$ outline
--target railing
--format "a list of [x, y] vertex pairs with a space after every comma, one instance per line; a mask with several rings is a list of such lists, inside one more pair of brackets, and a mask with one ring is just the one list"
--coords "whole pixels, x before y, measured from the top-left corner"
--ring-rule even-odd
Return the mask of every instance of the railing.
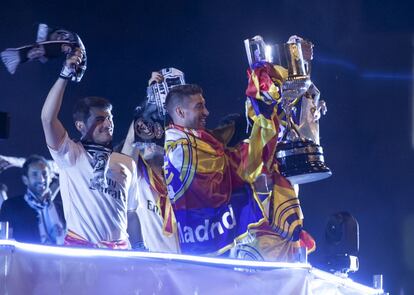
[[39, 294], [43, 295], [52, 294], [207, 294], [293, 294], [297, 295], [312, 294], [383, 294], [383, 290], [371, 288], [357, 283], [348, 278], [342, 278], [314, 268], [310, 264], [300, 263], [286, 263], [250, 261], [161, 253], [58, 247], [19, 243], [11, 240], [0, 240], [0, 294]]

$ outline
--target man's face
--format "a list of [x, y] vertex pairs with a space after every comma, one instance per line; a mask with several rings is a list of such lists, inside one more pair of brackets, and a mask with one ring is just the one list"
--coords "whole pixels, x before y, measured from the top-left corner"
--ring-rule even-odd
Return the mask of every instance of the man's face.
[[209, 114], [205, 104], [205, 100], [201, 94], [195, 94], [190, 96], [186, 99], [181, 107], [182, 113], [183, 115], [181, 125], [186, 128], [199, 129], [204, 129], [206, 125], [206, 120]]
[[29, 165], [27, 175], [23, 175], [23, 182], [31, 192], [37, 196], [42, 196], [48, 191], [51, 180], [51, 173], [48, 167], [45, 163], [41, 162], [35, 162]]
[[91, 108], [90, 111], [90, 115], [85, 123], [85, 130], [82, 134], [84, 139], [90, 140], [95, 143], [100, 144], [106, 145], [112, 141], [114, 124], [113, 121], [113, 117], [111, 111], [107, 109]]

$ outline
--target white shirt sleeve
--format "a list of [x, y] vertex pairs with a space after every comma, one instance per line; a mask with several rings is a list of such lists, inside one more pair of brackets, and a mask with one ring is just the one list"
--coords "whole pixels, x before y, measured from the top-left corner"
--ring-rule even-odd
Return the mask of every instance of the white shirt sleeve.
[[53, 159], [56, 163], [59, 168], [61, 169], [66, 167], [70, 167], [76, 164], [77, 159], [82, 152], [83, 147], [79, 143], [75, 143], [74, 141], [70, 139], [67, 133], [66, 133], [59, 147], [55, 150], [48, 146], [48, 148]]

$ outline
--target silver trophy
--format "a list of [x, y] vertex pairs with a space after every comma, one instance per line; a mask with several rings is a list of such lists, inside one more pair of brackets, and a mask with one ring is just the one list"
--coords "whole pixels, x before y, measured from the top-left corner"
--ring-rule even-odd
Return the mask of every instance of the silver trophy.
[[260, 36], [245, 40], [245, 44], [250, 66], [263, 61], [284, 66], [288, 71], [288, 76], [282, 87], [282, 93], [279, 105], [285, 114], [285, 126], [282, 126], [277, 146], [276, 157], [279, 163], [279, 172], [293, 184], [300, 184], [317, 181], [332, 176], [330, 169], [325, 165], [323, 152], [319, 138], [319, 119], [321, 115], [326, 113], [326, 106], [324, 101], [320, 100], [320, 92], [310, 79], [310, 56], [305, 60], [302, 50], [302, 44], [308, 49], [312, 49], [312, 44], [294, 36], [288, 43], [272, 45], [267, 45]]
[[164, 143], [164, 132], [165, 134], [164, 126], [166, 122], [168, 122], [165, 105], [165, 102], [167, 95], [172, 88], [176, 86], [185, 84], [184, 73], [178, 69], [172, 68], [164, 68], [159, 71], [163, 78], [161, 82], [157, 82], [155, 81], [148, 86], [147, 91], [147, 99], [144, 104], [139, 106], [135, 110], [134, 129], [135, 145], [152, 146], [155, 148], [156, 145], [163, 147]]

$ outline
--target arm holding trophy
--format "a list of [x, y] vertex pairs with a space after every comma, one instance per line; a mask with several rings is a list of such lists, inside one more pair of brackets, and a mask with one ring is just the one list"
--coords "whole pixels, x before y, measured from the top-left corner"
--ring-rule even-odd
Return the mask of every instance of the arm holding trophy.
[[164, 123], [166, 115], [165, 104], [165, 99], [169, 91], [174, 87], [185, 83], [184, 78], [184, 73], [177, 69], [173, 68], [165, 68], [152, 73], [148, 83], [146, 100], [136, 107], [133, 121], [129, 129], [122, 152], [132, 156], [137, 165], [138, 180], [140, 188], [137, 195], [140, 204], [148, 204], [144, 206], [137, 207], [137, 213], [141, 222], [142, 233], [145, 246], [149, 251], [175, 253], [179, 252], [175, 224], [174, 214], [168, 196], [162, 168], [163, 166], [165, 132]]

